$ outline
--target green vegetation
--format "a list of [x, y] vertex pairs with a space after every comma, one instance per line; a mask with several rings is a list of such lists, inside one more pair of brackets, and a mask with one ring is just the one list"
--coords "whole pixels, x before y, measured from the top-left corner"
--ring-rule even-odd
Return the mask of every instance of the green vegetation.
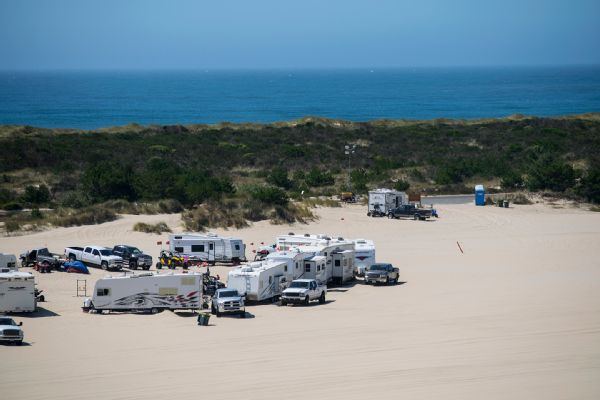
[[133, 226], [133, 230], [138, 232], [151, 233], [160, 234], [164, 232], [172, 232], [171, 230], [165, 222], [161, 222], [154, 224], [150, 224], [139, 222]]
[[[359, 123], [312, 118], [276, 124], [233, 124], [174, 126], [147, 126], [133, 125], [90, 131], [9, 126], [0, 127], [0, 208], [9, 211], [1, 219], [21, 224], [74, 224], [106, 221], [123, 212], [141, 213], [182, 212], [189, 230], [215, 226], [244, 226], [247, 222], [268, 218], [276, 222], [305, 219], [309, 205], [300, 210], [295, 200], [336, 194], [347, 189], [348, 181], [356, 193], [365, 193], [369, 188], [385, 186], [405, 190], [445, 193], [471, 192], [474, 182], [501, 186], [501, 191], [551, 191], [591, 202], [600, 202], [600, 117], [597, 113], [578, 116], [557, 118], [516, 117], [473, 121], [432, 120], [428, 121], [378, 121]], [[348, 160], [342, 149], [348, 142], [357, 146], [348, 171]]]

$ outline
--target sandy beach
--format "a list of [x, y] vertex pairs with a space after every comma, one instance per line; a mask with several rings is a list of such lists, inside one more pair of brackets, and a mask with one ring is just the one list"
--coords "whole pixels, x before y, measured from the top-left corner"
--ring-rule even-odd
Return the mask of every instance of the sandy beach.
[[[378, 261], [390, 261], [400, 268], [402, 284], [390, 287], [355, 284], [330, 290], [327, 304], [307, 307], [280, 307], [270, 304], [247, 307], [253, 318], [211, 318], [211, 327], [199, 327], [191, 314], [166, 312], [154, 315], [109, 314], [100, 316], [81, 312], [82, 297], [76, 297], [76, 279], [86, 279], [90, 295], [96, 279], [106, 273], [94, 268], [89, 276], [62, 273], [36, 274], [38, 287], [45, 291], [47, 300], [36, 314], [16, 318], [24, 324], [26, 347], [0, 345], [0, 398], [5, 399], [210, 399], [383, 399], [600, 399], [600, 213], [542, 205], [516, 206], [506, 209], [468, 205], [439, 206], [440, 219], [428, 222], [368, 218], [363, 206], [317, 209], [321, 219], [308, 225], [276, 226], [263, 221], [245, 229], [214, 232], [244, 238], [249, 258], [259, 242], [272, 243], [278, 233], [328, 233], [351, 238], [367, 238], [376, 241]], [[181, 231], [179, 215], [125, 216], [116, 221], [95, 226], [62, 228], [24, 236], [0, 238], [0, 252], [18, 254], [27, 248], [45, 246], [56, 253], [71, 245], [111, 245], [123, 243], [136, 245], [156, 257], [160, 248], [156, 242], [167, 237], [131, 231], [134, 223], [166, 221], [175, 231]], [[230, 267], [220, 266], [210, 270], [225, 278]]]

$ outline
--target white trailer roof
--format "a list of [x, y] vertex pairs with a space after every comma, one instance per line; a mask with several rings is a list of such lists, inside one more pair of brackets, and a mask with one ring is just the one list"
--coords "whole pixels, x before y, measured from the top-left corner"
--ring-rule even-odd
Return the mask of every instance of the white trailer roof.
[[8, 272], [0, 273], [0, 278], [2, 279], [6, 279], [10, 280], [15, 278], [24, 279], [33, 279], [34, 277], [33, 273], [28, 272], [10, 271], [12, 272]]
[[221, 239], [236, 240], [241, 240], [240, 238], [230, 237], [219, 236], [218, 234], [210, 233], [203, 234], [195, 233], [181, 233], [177, 234], [171, 234], [169, 238], [175, 238], [183, 240], [217, 240]]

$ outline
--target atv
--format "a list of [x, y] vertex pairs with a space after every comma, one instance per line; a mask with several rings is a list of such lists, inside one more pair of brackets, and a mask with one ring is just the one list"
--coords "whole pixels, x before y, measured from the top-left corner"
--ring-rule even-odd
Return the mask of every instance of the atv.
[[165, 267], [169, 269], [174, 269], [181, 266], [184, 270], [188, 269], [187, 257], [178, 254], [174, 254], [169, 251], [162, 250], [158, 261], [156, 265], [156, 269], [161, 269]]

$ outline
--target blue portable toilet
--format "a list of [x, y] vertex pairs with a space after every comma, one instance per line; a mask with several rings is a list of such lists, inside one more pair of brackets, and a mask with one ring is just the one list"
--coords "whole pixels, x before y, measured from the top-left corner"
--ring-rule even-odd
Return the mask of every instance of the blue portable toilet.
[[478, 206], [485, 206], [485, 191], [483, 185], [476, 185], [475, 188], [475, 205]]

